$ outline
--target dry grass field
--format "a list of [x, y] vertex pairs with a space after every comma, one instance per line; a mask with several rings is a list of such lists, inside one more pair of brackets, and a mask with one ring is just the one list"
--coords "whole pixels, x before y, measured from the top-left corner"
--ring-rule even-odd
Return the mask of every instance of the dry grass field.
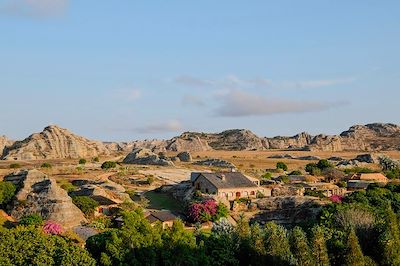
[[[313, 161], [306, 160], [286, 159], [273, 159], [268, 157], [275, 155], [289, 154], [294, 157], [311, 156], [315, 156], [324, 159], [334, 156], [346, 159], [352, 159], [359, 155], [367, 152], [320, 152], [298, 151], [276, 150], [268, 150], [264, 151], [220, 151], [192, 152], [193, 160], [200, 160], [210, 158], [216, 158], [226, 160], [236, 165], [240, 171], [257, 176], [263, 173], [267, 169], [274, 169], [277, 162], [283, 162], [287, 164], [290, 170], [304, 169], [305, 165]], [[94, 179], [107, 172], [100, 169], [101, 163], [94, 164], [90, 163], [86, 164], [82, 171], [79, 167], [78, 160], [69, 160], [25, 161], [0, 161], [0, 179], [5, 175], [16, 171], [16, 169], [10, 169], [10, 164], [15, 163], [20, 164], [22, 169], [30, 169], [35, 168], [39, 169], [43, 162], [47, 162], [52, 165], [52, 169], [42, 169], [40, 170], [60, 180], [85, 179]], [[201, 166], [196, 166], [190, 163], [177, 162], [176, 167], [144, 166], [145, 167], [131, 165], [125, 166], [146, 175], [154, 175], [157, 177], [162, 177], [168, 184], [171, 181], [179, 182], [185, 179], [185, 177], [189, 178], [191, 171], [214, 170], [219, 170], [216, 168], [212, 168]], [[395, 159], [400, 160], [400, 151], [379, 152]], [[123, 156], [117, 158], [113, 157], [107, 158], [101, 158], [101, 161], [118, 159], [117, 160], [122, 161]], [[168, 152], [167, 156], [176, 156], [176, 153]], [[121, 171], [119, 166], [114, 172]], [[378, 166], [370, 165], [377, 168]]]

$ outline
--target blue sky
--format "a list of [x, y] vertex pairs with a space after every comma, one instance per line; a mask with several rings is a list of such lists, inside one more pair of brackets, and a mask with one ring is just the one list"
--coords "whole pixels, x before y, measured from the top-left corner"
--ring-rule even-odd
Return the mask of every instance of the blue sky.
[[313, 133], [338, 133], [352, 125], [374, 122], [400, 123], [399, 110], [400, 86], [400, 1], [337, 0], [269, 1], [210, 0], [194, 1], [181, 0], [119, 1], [69, 0], [0, 0], [0, 93], [2, 110], [0, 114], [0, 133], [18, 139], [40, 130], [48, 124], [56, 124], [88, 137], [104, 140], [126, 140], [150, 138], [167, 138], [188, 130], [215, 132], [232, 128], [247, 128], [262, 136], [291, 135], [303, 131]]

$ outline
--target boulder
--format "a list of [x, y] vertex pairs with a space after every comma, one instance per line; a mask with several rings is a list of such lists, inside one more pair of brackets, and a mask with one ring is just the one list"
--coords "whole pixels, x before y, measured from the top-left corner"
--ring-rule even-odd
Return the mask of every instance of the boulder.
[[174, 166], [173, 162], [166, 158], [164, 159], [160, 158], [157, 154], [148, 149], [142, 148], [137, 148], [139, 149], [135, 149], [129, 154], [126, 157], [123, 161], [123, 163], [130, 164], [149, 165], [170, 166]]
[[220, 159], [205, 159], [207, 160], [198, 161], [193, 164], [198, 165], [214, 167], [229, 168], [236, 168], [235, 165], [227, 161]]
[[317, 161], [321, 159], [320, 157], [314, 156], [301, 156], [303, 157], [298, 157], [294, 159], [301, 160], [306, 160]]
[[378, 155], [368, 154], [362, 154], [357, 156], [353, 159], [359, 162], [368, 163], [373, 163], [378, 164], [379, 162], [379, 157]]
[[273, 159], [293, 159], [294, 157], [292, 155], [288, 154], [276, 154], [278, 155], [273, 155], [268, 157], [268, 158]]
[[186, 162], [190, 162], [192, 161], [192, 157], [190, 153], [186, 151], [180, 153], [176, 156], [181, 160], [179, 161]]
[[14, 201], [11, 215], [17, 219], [19, 219], [27, 215], [34, 214], [39, 214], [46, 220], [51, 220], [59, 223], [66, 229], [72, 228], [80, 225], [86, 221], [85, 217], [78, 207], [75, 206], [66, 191], [59, 187], [54, 179], [36, 170], [24, 171], [26, 170], [14, 173], [5, 177], [4, 180], [12, 182], [19, 188]]

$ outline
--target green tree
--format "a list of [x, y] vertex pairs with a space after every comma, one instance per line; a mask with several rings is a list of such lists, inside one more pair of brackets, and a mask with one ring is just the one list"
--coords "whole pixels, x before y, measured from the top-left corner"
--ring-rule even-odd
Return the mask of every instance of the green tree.
[[94, 212], [99, 205], [99, 203], [91, 198], [87, 196], [72, 196], [73, 203], [87, 216], [91, 216], [95, 213]]
[[321, 170], [324, 170], [329, 168], [333, 168], [332, 162], [331, 164], [328, 160], [324, 159], [322, 160], [321, 160], [317, 163], [317, 167]]
[[281, 170], [286, 171], [288, 170], [288, 166], [283, 162], [278, 162], [276, 165], [276, 169], [283, 169]]
[[310, 163], [305, 166], [305, 171], [312, 175], [316, 176], [321, 175], [322, 172], [321, 171], [318, 167], [317, 164], [313, 163]]
[[291, 237], [291, 241], [292, 251], [294, 256], [296, 260], [296, 265], [301, 266], [308, 266], [315, 265], [314, 259], [309, 245], [307, 237], [304, 231], [299, 227], [295, 227], [292, 231]]
[[85, 165], [87, 162], [87, 160], [83, 158], [82, 157], [79, 161], [80, 166], [81, 165]]
[[400, 265], [400, 242], [399, 225], [398, 220], [395, 214], [391, 208], [386, 211], [384, 230], [379, 240], [382, 252], [381, 255], [381, 265]]
[[13, 183], [5, 181], [0, 181], [0, 205], [5, 205], [7, 204], [11, 201], [14, 196], [16, 192], [16, 187]]
[[267, 172], [260, 177], [263, 179], [269, 180], [272, 179], [272, 174], [269, 172]]
[[180, 220], [176, 220], [171, 229], [164, 230], [162, 235], [163, 247], [161, 253], [161, 260], [168, 263], [170, 265], [196, 265], [196, 238], [190, 233], [185, 230], [183, 224]]
[[4, 229], [0, 230], [0, 265], [13, 265], [18, 266], [33, 265], [68, 266], [66, 265], [83, 266], [95, 266], [95, 261], [86, 250], [78, 246], [74, 245], [70, 239], [63, 237], [51, 235], [46, 235], [39, 229], [30, 226], [28, 227], [21, 226], [13, 229]]
[[264, 242], [267, 255], [268, 264], [273, 265], [295, 265], [295, 259], [290, 249], [289, 239], [288, 237], [287, 230], [281, 226], [271, 222], [268, 222], [265, 227], [265, 238]]
[[347, 266], [364, 266], [365, 264], [364, 256], [360, 247], [357, 236], [354, 230], [352, 228], [348, 234], [347, 241], [347, 245], [345, 257], [345, 262]]
[[312, 236], [311, 245], [312, 253], [316, 263], [316, 265], [321, 266], [326, 266], [330, 265], [328, 252], [326, 244], [326, 240], [324, 235], [324, 231], [323, 227], [317, 226], [315, 226], [312, 230]]

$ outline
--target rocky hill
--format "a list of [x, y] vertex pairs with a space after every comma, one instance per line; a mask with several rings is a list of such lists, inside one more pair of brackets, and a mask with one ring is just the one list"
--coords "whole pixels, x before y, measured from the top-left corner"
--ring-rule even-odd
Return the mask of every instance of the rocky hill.
[[75, 135], [67, 130], [56, 126], [46, 127], [43, 132], [34, 134], [22, 141], [12, 142], [4, 137], [0, 137], [0, 157], [3, 150], [2, 159], [9, 160], [59, 159], [70, 158], [93, 157], [123, 153], [127, 154], [136, 149], [147, 149], [157, 154], [161, 152], [171, 151], [178, 152], [186, 151], [191, 152], [218, 150], [236, 151], [247, 150], [284, 149], [319, 151], [367, 151], [400, 150], [400, 126], [393, 124], [374, 123], [376, 124], [359, 125], [353, 126], [339, 135], [319, 135], [313, 136], [304, 132], [291, 137], [280, 136], [271, 138], [258, 136], [249, 130], [241, 129], [226, 130], [220, 133], [209, 133], [187, 132], [168, 140], [140, 140], [129, 142], [97, 142]]
[[376, 123], [375, 124], [359, 125], [353, 126], [339, 135], [321, 135], [313, 136], [304, 132], [291, 137], [284, 137], [280, 136], [271, 138], [264, 137], [264, 138], [259, 137], [249, 130], [239, 129], [225, 131], [221, 133], [205, 133], [187, 132], [166, 142], [166, 146], [156, 147], [160, 150], [179, 151], [193, 151], [224, 150], [253, 150], [276, 149], [296, 149], [316, 151], [370, 151], [393, 150], [400, 150], [400, 125]]
[[45, 219], [55, 221], [63, 225], [64, 228], [68, 229], [77, 226], [86, 221], [86, 220], [82, 212], [73, 204], [72, 199], [68, 196], [67, 192], [57, 185], [56, 180], [36, 170], [32, 170], [28, 171], [22, 171], [14, 173], [5, 177], [4, 180], [14, 183], [18, 187], [18, 191], [15, 197], [11, 214], [17, 220], [27, 215], [34, 214], [39, 214]]
[[3, 153], [2, 159], [7, 160], [26, 160], [49, 159], [81, 158], [96, 157], [100, 155], [106, 155], [110, 153], [106, 146], [103, 143], [90, 140], [72, 133], [66, 129], [61, 128], [57, 126], [48, 126], [40, 133], [36, 133], [21, 141], [18, 141], [9, 147], [6, 147]]
[[13, 143], [14, 142], [10, 140], [5, 136], [0, 136], [0, 157], [1, 157], [5, 148], [12, 145]]

